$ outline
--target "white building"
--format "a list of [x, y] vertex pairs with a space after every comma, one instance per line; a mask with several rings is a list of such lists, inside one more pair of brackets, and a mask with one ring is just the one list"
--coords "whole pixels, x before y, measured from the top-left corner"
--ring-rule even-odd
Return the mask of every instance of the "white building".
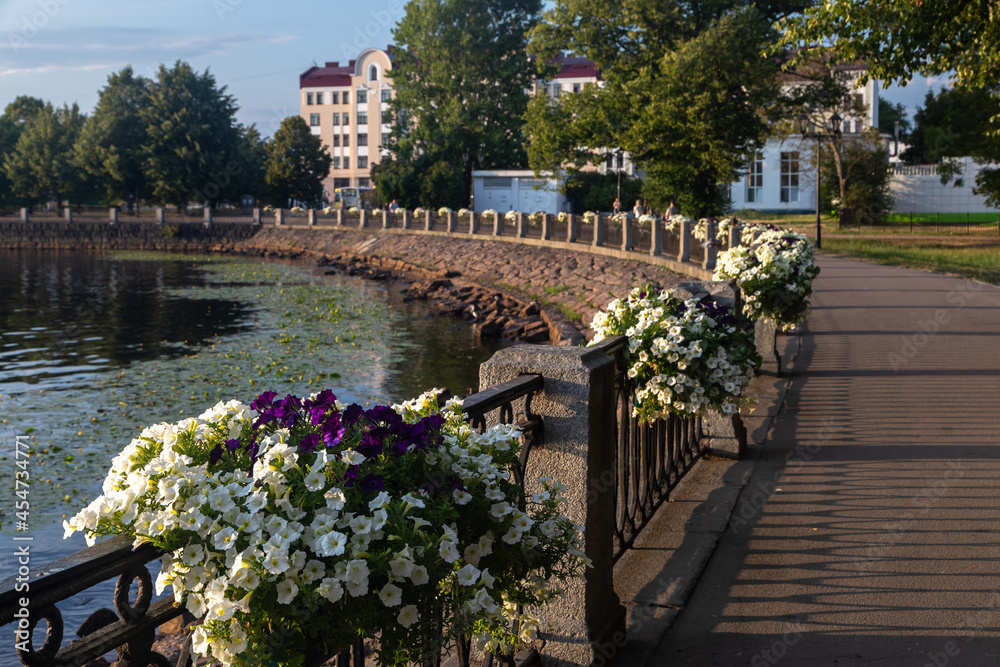
[[[813, 157], [817, 147], [817, 140], [794, 134], [783, 139], [769, 141], [759, 156], [748, 163], [744, 177], [730, 185], [730, 196], [734, 210], [745, 209], [781, 212], [813, 212], [816, 205], [816, 169]], [[855, 92], [866, 109], [864, 117], [843, 118], [842, 131], [846, 141], [859, 137], [866, 129], [878, 126], [878, 107], [879, 83], [870, 79], [866, 84], [855, 86]], [[842, 65], [838, 69], [847, 72], [856, 79], [868, 66], [855, 63]], [[792, 73], [785, 78], [785, 85], [800, 85]]]
[[537, 179], [531, 170], [475, 170], [472, 174], [473, 180], [474, 210], [480, 212], [490, 209], [503, 213], [514, 210], [528, 213], [538, 211], [553, 214], [568, 210], [568, 204], [565, 195], [558, 191], [562, 183], [555, 178]]

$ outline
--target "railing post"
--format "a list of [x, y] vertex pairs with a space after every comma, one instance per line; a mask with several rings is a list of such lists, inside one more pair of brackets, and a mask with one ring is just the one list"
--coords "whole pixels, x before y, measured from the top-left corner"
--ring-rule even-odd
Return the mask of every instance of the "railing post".
[[261, 209], [256, 207], [252, 209], [252, 222], [256, 225], [261, 225]]
[[633, 247], [633, 233], [634, 229], [631, 218], [626, 217], [622, 224], [622, 251], [630, 251]]
[[603, 216], [598, 214], [594, 219], [594, 223], [593, 241], [592, 245], [595, 247], [599, 247], [603, 246], [604, 240], [604, 225]]
[[519, 212], [517, 218], [517, 238], [523, 238], [527, 236], [527, 226], [528, 220], [527, 215], [523, 212]]
[[[533, 493], [537, 487], [536, 479], [544, 474], [566, 485], [566, 515], [584, 528], [582, 549], [594, 565], [584, 571], [582, 578], [566, 582], [562, 595], [540, 609], [532, 610], [541, 620], [540, 638], [545, 640], [545, 656], [560, 664], [583, 665], [600, 664], [602, 647], [623, 645], [625, 640], [625, 613], [613, 584], [613, 556], [616, 485], [601, 481], [615, 466], [615, 425], [617, 403], [614, 388], [614, 361], [601, 351], [591, 348], [530, 345], [502, 349], [480, 367], [480, 388], [485, 389], [510, 380], [525, 372], [544, 375], [545, 390], [534, 396], [531, 403], [531, 412], [541, 417], [544, 425], [544, 446], [532, 449], [527, 462], [526, 493]], [[524, 411], [524, 399], [514, 406], [514, 414]]]
[[706, 243], [703, 262], [703, 268], [710, 271], [714, 270], [716, 265], [717, 249], [715, 246], [716, 236], [716, 224], [710, 221], [706, 223]]
[[403, 216], [402, 221], [402, 225], [403, 229], [410, 229], [412, 225], [411, 212], [409, 211], [403, 211], [402, 216]]
[[390, 228], [390, 211], [386, 209], [382, 209], [382, 226], [384, 230]]
[[730, 227], [729, 234], [729, 248], [732, 249], [740, 246], [742, 241], [740, 225], [734, 224]]
[[359, 228], [365, 228], [367, 225], [367, 209], [361, 208], [359, 212]]
[[654, 218], [651, 223], [651, 235], [650, 256], [659, 256], [662, 252], [662, 237], [663, 231], [659, 218]]
[[572, 243], [576, 241], [578, 230], [578, 217], [574, 214], [570, 214], [568, 218], [567, 237], [567, 242]]
[[20, 216], [21, 222], [25, 223], [29, 222], [29, 209], [26, 207], [22, 207], [20, 210]]
[[502, 220], [504, 219], [499, 211], [495, 211], [493, 215], [493, 236], [502, 236]]
[[316, 225], [316, 212], [314, 208], [309, 208], [307, 211], [307, 226], [311, 227]]
[[206, 206], [204, 210], [203, 217], [203, 226], [207, 228], [211, 226], [213, 220], [211, 207]]
[[157, 224], [161, 225], [165, 225], [165, 210], [162, 206], [155, 209], [156, 213], [156, 220]]
[[680, 242], [678, 257], [678, 262], [688, 262], [690, 258], [691, 243], [692, 237], [692, 222], [683, 221], [679, 224]]
[[118, 223], [119, 211], [118, 207], [111, 207], [109, 210], [109, 223], [113, 225]]
[[469, 212], [470, 220], [469, 235], [476, 235], [479, 231], [480, 220], [479, 215], [474, 211]]
[[344, 225], [343, 209], [339, 207], [336, 211], [336, 223], [339, 227]]
[[73, 223], [73, 215], [71, 206], [65, 206], [64, 209], [64, 218], [67, 223]]
[[548, 213], [544, 213], [542, 221], [542, 240], [549, 240], [551, 237], [551, 217]]
[[446, 214], [446, 229], [448, 233], [453, 233], [456, 228], [455, 212], [449, 210]]
[[283, 208], [276, 209], [274, 214], [275, 216], [275, 225], [280, 226], [284, 225], [285, 213]]
[[425, 211], [425, 230], [430, 232], [433, 228], [433, 212], [429, 209]]

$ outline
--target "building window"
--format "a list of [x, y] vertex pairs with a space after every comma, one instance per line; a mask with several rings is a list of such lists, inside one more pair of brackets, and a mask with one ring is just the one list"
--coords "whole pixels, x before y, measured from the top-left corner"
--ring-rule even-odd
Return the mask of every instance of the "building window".
[[358, 134], [357, 139], [357, 146], [368, 146], [368, 134]]
[[381, 92], [381, 102], [389, 102], [391, 99], [391, 89], [382, 89]]
[[349, 92], [345, 90], [342, 94], [343, 98], [343, 103], [348, 105], [349, 101]]
[[342, 136], [338, 134], [334, 134], [333, 137], [333, 147], [339, 147], [340, 145], [340, 136]]
[[340, 157], [338, 156], [334, 156], [333, 159], [332, 168], [335, 169], [340, 169]]
[[383, 133], [381, 136], [381, 146], [386, 147], [390, 145], [391, 134]]
[[378, 77], [378, 69], [376, 65], [372, 64], [369, 68], [369, 81], [377, 81]]
[[316, 104], [321, 105], [323, 104], [324, 97], [324, 93], [322, 92], [317, 92], [316, 95]]
[[333, 125], [335, 126], [339, 126], [340, 124], [340, 113], [333, 113]]
[[310, 126], [315, 127], [320, 126], [320, 114], [316, 113], [312, 113], [314, 114], [310, 114]]
[[556, 98], [560, 97], [561, 91], [561, 87], [562, 87], [560, 83], [551, 83], [551, 97]]
[[359, 156], [357, 162], [357, 169], [364, 169], [368, 167], [368, 160], [367, 156]]
[[367, 125], [368, 120], [367, 117], [367, 112], [358, 112], [356, 121], [357, 125]]
[[763, 161], [759, 159], [754, 159], [749, 162], [748, 169], [746, 198], [746, 203], [757, 203], [761, 202], [762, 196], [763, 174]]
[[343, 159], [344, 165], [344, 169], [350, 169], [350, 158], [346, 155]]
[[308, 105], [312, 105], [313, 103], [313, 93], [307, 91], [306, 96], [306, 104]]
[[483, 187], [487, 189], [510, 189], [512, 186], [512, 178], [508, 177], [483, 177]]
[[367, 104], [367, 90], [362, 89], [357, 91], [356, 98], [357, 104]]
[[331, 93], [331, 104], [339, 104], [339, 92], [335, 92], [337, 91]]
[[782, 152], [780, 155], [780, 201], [783, 203], [795, 202], [799, 201], [799, 153], [797, 152]]
[[346, 147], [350, 146], [350, 136], [349, 134], [345, 134], [344, 136], [343, 134], [343, 146]]
[[393, 119], [391, 110], [383, 110], [382, 113], [382, 124], [391, 124]]
[[349, 187], [350, 185], [350, 178], [344, 177], [335, 177], [333, 185], [336, 190], [336, 188]]
[[349, 126], [349, 113], [345, 111], [342, 115], [343, 125], [347, 126], [348, 124]]
[[579, 93], [581, 89], [581, 84], [579, 83], [573, 83], [573, 92], [575, 93]]
[[360, 177], [356, 180], [358, 180], [358, 187], [371, 187], [371, 179], [367, 177]]

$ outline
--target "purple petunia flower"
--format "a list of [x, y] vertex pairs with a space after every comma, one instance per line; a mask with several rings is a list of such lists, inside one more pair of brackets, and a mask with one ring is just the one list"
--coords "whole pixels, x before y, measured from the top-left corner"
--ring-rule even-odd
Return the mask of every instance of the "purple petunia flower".
[[277, 394], [274, 390], [270, 390], [262, 393], [252, 402], [250, 407], [259, 413], [272, 406], [273, 401]]
[[378, 492], [384, 489], [385, 485], [385, 481], [382, 475], [376, 474], [370, 474], [359, 482], [359, 488], [365, 492]]
[[306, 453], [315, 451], [320, 441], [320, 436], [314, 433], [310, 433], [303, 437], [303, 438], [299, 445], [298, 450], [301, 453]]

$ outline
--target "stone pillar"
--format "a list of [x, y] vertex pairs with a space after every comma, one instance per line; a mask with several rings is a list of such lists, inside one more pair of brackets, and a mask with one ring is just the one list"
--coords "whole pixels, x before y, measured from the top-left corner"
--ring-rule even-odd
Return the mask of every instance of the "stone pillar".
[[20, 210], [20, 216], [21, 222], [25, 223], [29, 222], [29, 209], [26, 207], [22, 207]]
[[343, 214], [343, 210], [339, 207], [336, 211], [336, 224], [339, 226], [343, 226], [344, 222]]
[[549, 240], [551, 237], [551, 217], [549, 214], [545, 213], [542, 220], [542, 240]]
[[213, 221], [212, 212], [211, 207], [207, 206], [204, 209], [204, 226], [207, 227], [211, 225]]
[[156, 222], [161, 225], [165, 224], [165, 210], [163, 207], [159, 207], [155, 209], [156, 211]]
[[776, 344], [777, 336], [777, 325], [771, 320], [761, 318], [754, 322], [754, 337], [756, 348], [762, 359], [762, 370], [770, 371], [777, 375], [781, 373], [780, 357], [777, 352]]
[[252, 211], [252, 222], [256, 225], [261, 225], [261, 209], [255, 207]]
[[316, 226], [316, 210], [310, 207], [307, 211], [307, 226]]
[[64, 209], [64, 218], [67, 223], [73, 223], [73, 215], [71, 206], [65, 206]]
[[684, 221], [679, 224], [680, 243], [678, 257], [678, 262], [688, 262], [690, 258], [690, 254], [692, 238], [692, 223]]
[[570, 214], [568, 219], [567, 234], [567, 242], [572, 243], [576, 241], [579, 221], [575, 214]]
[[603, 216], [597, 215], [594, 219], [594, 228], [592, 245], [595, 247], [603, 246], [604, 240], [604, 221]]
[[367, 209], [361, 208], [359, 212], [359, 228], [365, 228], [367, 225]]
[[715, 270], [717, 255], [717, 249], [715, 245], [716, 237], [716, 224], [713, 222], [706, 222], [706, 237], [703, 264], [703, 268], [709, 271]]
[[116, 207], [111, 207], [109, 210], [109, 224], [117, 224], [119, 215], [119, 209]]
[[456, 215], [454, 211], [448, 211], [446, 214], [446, 229], [448, 233], [453, 233], [456, 228]]
[[631, 218], [626, 217], [622, 224], [622, 251], [630, 251], [633, 247], [633, 239], [634, 227]]
[[402, 216], [403, 216], [402, 221], [402, 225], [403, 229], [410, 229], [412, 225], [411, 215], [410, 211], [403, 211]]
[[517, 219], [517, 238], [523, 238], [527, 236], [528, 216], [523, 212], [518, 212]]
[[659, 256], [662, 252], [662, 229], [660, 219], [654, 219], [651, 224], [651, 235], [650, 256]]
[[430, 210], [426, 210], [424, 216], [425, 214], [425, 230], [430, 232], [433, 228], [433, 212]]
[[733, 224], [730, 228], [728, 241], [730, 249], [738, 247], [741, 245], [741, 229], [739, 224]]
[[504, 218], [499, 211], [495, 211], [493, 215], [493, 236], [500, 236], [502, 233], [502, 221]]
[[275, 216], [275, 225], [280, 226], [284, 225], [285, 217], [285, 211], [281, 208], [276, 209], [274, 214]]
[[382, 226], [384, 230], [390, 228], [390, 218], [391, 212], [387, 209], [382, 209]]
[[[711, 412], [702, 419], [703, 433], [708, 451], [713, 455], [725, 458], [738, 459], [744, 456], [747, 443], [747, 432], [739, 414], [729, 415]], [[742, 312], [742, 297], [736, 281], [693, 281], [681, 283], [671, 289], [671, 293], [683, 300], [702, 297], [709, 293], [719, 303], [726, 306], [735, 312]]]
[[474, 211], [469, 212], [470, 219], [469, 234], [474, 235], [478, 233], [479, 231], [480, 220], [479, 215]]
[[[532, 400], [532, 412], [542, 418], [544, 425], [544, 443], [532, 449], [527, 461], [526, 492], [533, 493], [536, 478], [547, 476], [566, 484], [566, 515], [583, 527], [583, 551], [593, 562], [593, 567], [585, 570], [582, 578], [567, 583], [561, 596], [543, 608], [530, 610], [540, 619], [540, 636], [545, 642], [544, 655], [554, 664], [587, 666], [602, 660], [599, 647], [614, 643], [621, 645], [625, 635], [625, 611], [613, 586], [613, 550], [615, 487], [601, 482], [602, 474], [614, 469], [616, 455], [614, 437], [616, 405], [613, 387], [614, 361], [602, 352], [589, 348], [531, 345], [521, 345], [500, 351], [480, 367], [480, 386], [482, 390], [513, 379], [524, 372], [544, 375], [545, 389]], [[514, 406], [515, 414], [525, 409], [523, 400]]]

